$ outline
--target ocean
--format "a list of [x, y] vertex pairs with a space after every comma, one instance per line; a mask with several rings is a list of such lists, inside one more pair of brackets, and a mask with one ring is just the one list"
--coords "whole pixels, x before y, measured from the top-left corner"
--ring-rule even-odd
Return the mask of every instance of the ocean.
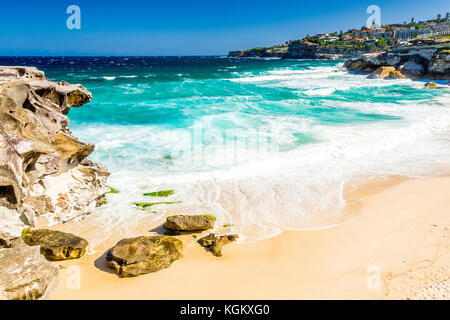
[[[113, 233], [122, 237], [133, 235], [137, 227], [144, 224], [158, 226], [171, 214], [211, 214], [217, 217], [216, 226], [226, 225], [227, 231], [240, 233], [242, 241], [252, 241], [276, 235], [283, 230], [321, 228], [344, 222], [360, 212], [342, 212], [345, 205], [343, 190], [357, 186], [375, 177], [402, 175], [414, 177], [446, 174], [450, 173], [450, 101], [448, 89], [425, 89], [424, 81], [367, 79], [365, 75], [351, 74], [343, 69], [343, 61], [244, 59], [216, 57], [0, 57], [0, 65], [28, 65], [42, 69], [51, 80], [82, 84], [93, 93], [94, 101], [69, 112], [70, 130], [82, 141], [94, 143], [96, 147], [90, 158], [107, 166], [111, 174], [108, 184], [121, 192], [107, 195], [108, 202], [82, 223], [92, 231], [89, 239], [92, 246], [102, 244], [104, 234]], [[145, 198], [143, 192], [173, 189], [175, 194], [166, 198]], [[142, 201], [180, 203], [160, 204], [143, 209], [133, 204]]]

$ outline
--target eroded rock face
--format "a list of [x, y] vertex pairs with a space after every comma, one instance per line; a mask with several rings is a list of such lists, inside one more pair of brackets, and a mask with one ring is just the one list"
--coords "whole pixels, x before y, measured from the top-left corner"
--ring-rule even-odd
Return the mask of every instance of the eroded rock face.
[[222, 248], [223, 246], [235, 241], [239, 238], [237, 234], [223, 235], [217, 235], [212, 233], [198, 240], [199, 244], [209, 250], [213, 255], [218, 257], [222, 256]]
[[418, 79], [422, 77], [425, 71], [423, 66], [420, 64], [413, 61], [408, 61], [399, 68], [401, 72], [410, 78], [414, 79]]
[[437, 54], [436, 55], [435, 59], [434, 59], [429, 63], [428, 68], [429, 71], [435, 74], [442, 75], [439, 79], [450, 79], [450, 55], [449, 51], [442, 50]]
[[[89, 213], [95, 208], [96, 200], [104, 195], [108, 190], [105, 184], [109, 174], [105, 167], [85, 159], [95, 149], [92, 144], [82, 142], [72, 136], [68, 126], [69, 121], [65, 114], [73, 107], [78, 107], [92, 100], [92, 95], [81, 85], [72, 85], [65, 82], [54, 83], [46, 78], [43, 72], [31, 67], [0, 67], [0, 206], [16, 211], [25, 224], [33, 226], [38, 215], [45, 215], [56, 222], [66, 222]], [[0, 231], [4, 228], [0, 220]]]
[[[450, 56], [447, 52], [450, 47], [450, 43], [445, 47], [438, 46], [420, 47], [405, 47], [393, 49], [392, 51], [379, 53], [364, 54], [357, 58], [348, 60], [344, 63], [344, 67], [351, 71], [362, 73], [372, 73], [380, 67], [393, 67], [402, 74], [412, 79], [426, 78], [435, 79], [450, 79]], [[398, 72], [394, 77], [400, 76]]]
[[164, 224], [164, 228], [175, 231], [192, 231], [205, 230], [214, 228], [215, 218], [214, 216], [206, 215], [175, 215], [173, 216], [169, 216]]
[[181, 259], [183, 246], [181, 241], [173, 237], [167, 236], [140, 236], [142, 237], [124, 239], [118, 242], [107, 254], [106, 261], [108, 265], [115, 270], [120, 277], [131, 277], [158, 271], [168, 267], [176, 260]]
[[58, 231], [46, 229], [30, 230], [28, 229], [23, 231], [22, 237], [25, 243], [31, 246], [40, 246], [40, 251], [48, 260], [58, 260], [77, 259], [84, 255], [88, 244], [86, 240], [70, 233], [66, 233]]
[[11, 247], [5, 248], [0, 248], [0, 300], [24, 300], [47, 299], [57, 286], [59, 279], [60, 270], [59, 266], [46, 260], [40, 253], [39, 247], [31, 247], [17, 241]]

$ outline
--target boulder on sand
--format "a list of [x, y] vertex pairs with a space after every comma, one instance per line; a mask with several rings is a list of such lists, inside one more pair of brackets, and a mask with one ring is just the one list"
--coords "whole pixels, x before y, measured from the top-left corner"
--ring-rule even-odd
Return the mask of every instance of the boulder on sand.
[[210, 215], [175, 215], [173, 216], [169, 216], [164, 224], [164, 228], [174, 231], [195, 231], [213, 229], [216, 218]]
[[199, 244], [209, 250], [213, 255], [218, 257], [222, 256], [222, 247], [225, 245], [235, 241], [239, 238], [237, 234], [223, 235], [222, 236], [211, 233], [211, 234], [200, 239], [198, 241]]
[[59, 279], [60, 269], [57, 264], [47, 261], [40, 253], [39, 246], [31, 247], [24, 244], [19, 237], [20, 243], [16, 240], [13, 247], [0, 249], [0, 300], [24, 300], [47, 299], [57, 286]]
[[27, 229], [23, 231], [22, 237], [25, 243], [31, 246], [35, 246], [39, 245], [41, 253], [49, 260], [62, 260], [79, 258], [84, 255], [88, 242], [84, 239], [72, 234], [53, 230], [43, 229], [33, 230]]
[[142, 236], [140, 237], [123, 239], [116, 244], [107, 254], [106, 261], [108, 266], [114, 269], [120, 277], [131, 277], [158, 271], [168, 267], [176, 260], [181, 259], [183, 246], [181, 241], [173, 237], [167, 236]]

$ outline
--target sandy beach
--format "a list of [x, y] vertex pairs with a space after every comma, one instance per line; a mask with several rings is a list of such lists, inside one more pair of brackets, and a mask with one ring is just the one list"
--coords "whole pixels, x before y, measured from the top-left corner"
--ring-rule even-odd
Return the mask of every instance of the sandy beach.
[[286, 231], [276, 237], [251, 243], [239, 243], [225, 246], [223, 257], [216, 258], [199, 246], [191, 236], [181, 236], [185, 243], [184, 258], [176, 262], [168, 269], [134, 278], [119, 278], [105, 265], [105, 253], [86, 255], [78, 260], [59, 262], [62, 267], [62, 275], [57, 290], [52, 294], [52, 299], [416, 299], [431, 298], [448, 299], [450, 290], [450, 177], [423, 178], [419, 179], [395, 177], [370, 183], [345, 194], [348, 205], [361, 210], [357, 216], [347, 223], [327, 229], [302, 231]]

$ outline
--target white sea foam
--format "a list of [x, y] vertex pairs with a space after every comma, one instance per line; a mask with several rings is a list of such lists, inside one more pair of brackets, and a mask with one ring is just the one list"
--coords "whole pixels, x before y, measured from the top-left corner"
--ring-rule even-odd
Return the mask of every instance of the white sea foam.
[[[207, 136], [204, 148], [191, 148], [193, 129], [176, 129], [157, 126], [127, 126], [111, 125], [73, 128], [76, 135], [85, 140], [96, 143], [95, 160], [110, 164], [111, 176], [109, 184], [120, 190], [121, 193], [108, 195], [108, 204], [100, 209], [89, 222], [93, 227], [89, 239], [93, 247], [101, 247], [103, 232], [117, 234], [118, 238], [136, 235], [136, 230], [143, 225], [155, 227], [161, 224], [166, 216], [172, 214], [214, 214], [217, 218], [217, 226], [232, 224], [232, 231], [240, 233], [242, 239], [250, 241], [274, 235], [286, 229], [300, 229], [321, 228], [345, 221], [352, 216], [343, 217], [341, 211], [345, 204], [342, 193], [345, 186], [377, 175], [397, 175], [420, 176], [439, 174], [444, 170], [450, 170], [450, 93], [425, 100], [383, 102], [332, 100], [333, 109], [345, 109], [399, 118], [395, 121], [378, 121], [333, 125], [294, 115], [256, 115], [244, 118], [237, 111], [212, 115], [205, 114], [201, 119], [205, 128], [214, 128], [217, 122], [233, 123], [236, 128], [233, 132], [240, 139], [257, 136], [250, 131], [255, 127], [270, 130], [271, 136], [279, 146], [288, 146], [287, 151], [279, 153], [266, 153], [241, 145], [228, 145], [222, 135], [211, 132]], [[380, 88], [397, 84], [419, 89], [423, 84], [406, 80], [370, 80], [360, 75], [350, 75], [342, 72], [339, 67], [315, 67], [304, 70], [273, 70], [262, 75], [247, 73], [231, 81], [284, 88], [293, 88], [300, 94], [311, 98], [332, 96], [338, 90], [348, 90], [356, 88]], [[182, 201], [182, 204], [156, 205], [144, 211], [132, 205], [134, 201]], [[172, 188], [176, 193], [169, 198], [148, 200], [142, 193]], [[314, 138], [314, 143], [296, 145], [295, 133], [305, 133]], [[293, 99], [282, 101], [287, 108], [299, 102]], [[238, 104], [240, 97], [230, 97], [230, 103]], [[243, 104], [250, 103], [246, 99], [242, 96]], [[234, 161], [232, 166], [227, 162], [230, 158]]]

